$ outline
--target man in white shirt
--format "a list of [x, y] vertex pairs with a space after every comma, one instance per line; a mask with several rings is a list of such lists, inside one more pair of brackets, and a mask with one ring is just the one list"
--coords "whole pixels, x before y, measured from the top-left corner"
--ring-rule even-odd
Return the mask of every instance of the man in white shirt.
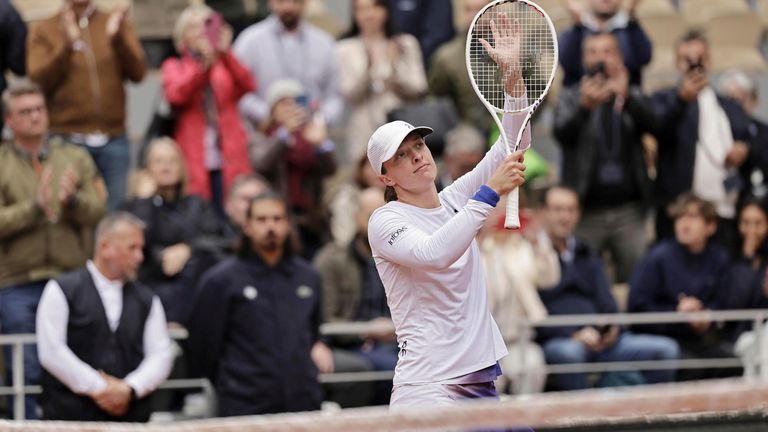
[[[450, 404], [462, 399], [498, 396], [493, 382], [500, 373], [498, 360], [507, 354], [505, 343], [489, 311], [480, 251], [474, 239], [501, 196], [524, 183], [522, 151], [518, 151], [507, 157], [503, 141], [499, 140], [474, 169], [438, 194], [434, 181], [437, 175], [434, 160], [423, 138], [433, 131], [427, 127], [415, 128], [406, 122], [396, 121], [381, 126], [372, 136], [368, 145], [368, 158], [374, 171], [388, 188], [385, 193], [388, 203], [374, 212], [369, 222], [369, 239], [377, 269], [384, 285], [400, 349], [390, 403], [391, 407]], [[527, 97], [525, 91], [510, 91], [524, 87], [517, 53], [497, 56], [496, 48], [485, 47], [497, 62], [505, 81], [507, 108], [523, 103]], [[515, 137], [522, 126], [522, 116], [505, 115], [502, 121], [507, 136]], [[497, 45], [514, 46], [520, 36], [516, 31], [494, 39]], [[530, 145], [530, 132], [526, 131], [521, 146], [522, 150]]]
[[44, 418], [53, 420], [146, 422], [151, 414], [151, 405], [146, 397], [169, 376], [172, 365], [173, 356], [162, 304], [150, 289], [135, 282], [137, 271], [143, 259], [144, 223], [128, 213], [118, 212], [104, 218], [97, 227], [94, 259], [85, 266], [48, 282], [40, 300], [37, 317], [38, 354], [44, 370], [42, 404]]
[[307, 0], [269, 0], [268, 5], [271, 13], [266, 19], [245, 29], [233, 43], [233, 53], [250, 71], [259, 84], [257, 90], [243, 97], [239, 104], [242, 115], [255, 126], [269, 119], [271, 106], [267, 103], [267, 92], [271, 85], [281, 79], [292, 79], [298, 81], [305, 88], [308, 99], [306, 106], [293, 109], [291, 114], [300, 124], [317, 114], [330, 124], [338, 122], [341, 118], [343, 107], [343, 100], [339, 90], [338, 68], [335, 51], [335, 41], [331, 35], [303, 19], [303, 15], [307, 4]]

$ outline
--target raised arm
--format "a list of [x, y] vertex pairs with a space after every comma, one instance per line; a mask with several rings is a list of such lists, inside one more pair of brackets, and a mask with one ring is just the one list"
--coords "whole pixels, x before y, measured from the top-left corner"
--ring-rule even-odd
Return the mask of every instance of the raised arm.
[[[493, 37], [493, 45], [485, 39], [479, 39], [487, 53], [496, 63], [504, 80], [504, 88], [505, 98], [504, 105], [505, 113], [502, 119], [502, 128], [510, 147], [514, 145], [525, 120], [525, 114], [508, 114], [512, 111], [519, 111], [528, 106], [528, 99], [525, 84], [523, 80], [519, 54], [520, 50], [521, 32], [519, 21], [508, 18], [505, 14], [501, 13], [496, 20], [491, 20], [490, 26]], [[459, 179], [441, 193], [441, 200], [454, 209], [460, 208], [481, 185], [486, 183], [507, 153], [501, 136], [478, 166], [469, 173]], [[519, 149], [524, 150], [531, 146], [530, 127], [526, 126], [521, 138]]]
[[[504, 195], [522, 184], [524, 180], [521, 152], [514, 152], [496, 170], [486, 186], [481, 187], [461, 210], [452, 209], [456, 212], [441, 228], [430, 234], [423, 232], [413, 225], [406, 211], [395, 204], [377, 210], [371, 218], [369, 225], [369, 239], [375, 257], [380, 257], [400, 265], [425, 270], [440, 270], [449, 266], [465, 253], [474, 238], [497, 203], [500, 195]], [[441, 207], [433, 210], [449, 212], [451, 209]]]
[[[441, 201], [453, 209], [459, 209], [463, 207], [480, 186], [488, 182], [494, 172], [506, 157], [507, 152], [503, 138], [500, 136], [478, 165], [471, 171], [460, 178], [440, 192]], [[525, 114], [503, 114], [502, 125], [512, 146], [525, 120]], [[507, 95], [504, 106], [509, 110], [527, 106], [527, 95], [520, 98], [512, 98]], [[531, 141], [530, 124], [525, 128], [519, 149], [525, 150], [530, 147]]]

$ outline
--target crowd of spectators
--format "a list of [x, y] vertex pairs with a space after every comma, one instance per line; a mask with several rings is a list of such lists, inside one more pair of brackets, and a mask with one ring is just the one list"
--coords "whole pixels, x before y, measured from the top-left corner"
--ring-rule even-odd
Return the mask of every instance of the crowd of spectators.
[[[0, 68], [20, 76], [0, 85], [6, 141], [0, 147], [0, 324], [5, 334], [38, 332], [39, 344], [24, 347], [25, 384], [43, 384], [43, 397], [26, 396], [26, 418], [109, 421], [147, 421], [154, 406], [150, 395], [171, 373], [173, 350], [167, 329], [186, 328], [190, 337], [179, 343], [186, 376], [209, 378], [218, 396], [217, 415], [230, 416], [319, 409], [324, 398], [345, 407], [388, 403], [391, 381], [321, 387], [318, 373], [393, 371], [399, 355], [386, 297], [367, 239], [368, 217], [384, 203], [384, 189], [365, 158], [368, 137], [395, 109], [433, 97], [449, 99], [461, 119], [446, 135], [438, 188], [443, 188], [471, 170], [484, 155], [493, 132], [489, 114], [478, 103], [465, 69], [466, 27], [488, 0], [465, 0], [456, 12], [442, 0], [351, 0], [350, 30], [337, 39], [305, 19], [306, 0], [261, 0], [269, 14], [246, 14], [237, 1], [194, 2], [180, 13], [172, 33], [176, 53], [160, 66], [163, 96], [172, 109], [173, 133], [150, 140], [135, 163], [126, 131], [126, 81], [141, 82], [147, 71], [144, 51], [125, 7], [102, 12], [93, 0], [66, 0], [56, 15], [27, 27], [7, 0], [0, 0]], [[677, 85], [649, 94], [643, 90], [643, 69], [651, 60], [653, 47], [635, 12], [643, 0], [564, 0], [574, 24], [559, 36], [563, 87], [547, 101], [562, 162], [547, 176], [550, 188], [524, 190], [521, 232], [504, 231], [500, 211], [479, 234], [490, 307], [510, 351], [497, 384], [501, 391], [518, 394], [737, 375], [738, 369], [623, 371], [594, 375], [575, 373], [547, 376], [546, 364], [747, 356], [755, 336], [749, 323], [722, 323], [700, 320], [675, 325], [541, 327], [532, 333], [520, 331], [519, 318], [537, 323], [552, 315], [762, 308], [768, 306], [768, 188], [768, 126], [756, 117], [757, 86], [747, 74], [730, 70], [713, 86], [711, 47], [703, 31], [688, 31], [675, 45]], [[367, 334], [326, 337], [319, 333], [322, 322], [354, 322], [378, 329]], [[615, 298], [611, 283], [629, 283], [627, 309]], [[5, 348], [5, 383], [11, 378], [10, 348]], [[649, 152], [649, 136], [659, 144]]]

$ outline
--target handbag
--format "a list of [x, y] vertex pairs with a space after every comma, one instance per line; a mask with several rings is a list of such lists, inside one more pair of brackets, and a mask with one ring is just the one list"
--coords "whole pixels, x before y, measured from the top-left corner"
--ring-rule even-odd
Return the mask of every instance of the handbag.
[[434, 156], [441, 156], [445, 147], [445, 135], [459, 123], [459, 117], [455, 106], [452, 100], [446, 97], [429, 97], [424, 99], [406, 104], [389, 112], [387, 116], [387, 121], [403, 120], [415, 126], [429, 126], [435, 131], [426, 138], [427, 145]]

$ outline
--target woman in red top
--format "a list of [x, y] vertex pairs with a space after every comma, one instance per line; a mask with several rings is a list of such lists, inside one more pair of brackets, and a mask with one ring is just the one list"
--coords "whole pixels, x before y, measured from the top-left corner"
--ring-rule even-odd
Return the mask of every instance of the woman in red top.
[[232, 31], [211, 8], [203, 5], [195, 5], [188, 8], [181, 14], [174, 29], [174, 41], [181, 58], [166, 59], [161, 68], [164, 95], [174, 110], [176, 118], [175, 129], [175, 138], [181, 149], [189, 175], [187, 189], [190, 194], [195, 194], [212, 201], [215, 207], [221, 210], [222, 199], [237, 176], [251, 172], [247, 149], [247, 136], [237, 108], [240, 97], [256, 89], [249, 71], [231, 54]]

